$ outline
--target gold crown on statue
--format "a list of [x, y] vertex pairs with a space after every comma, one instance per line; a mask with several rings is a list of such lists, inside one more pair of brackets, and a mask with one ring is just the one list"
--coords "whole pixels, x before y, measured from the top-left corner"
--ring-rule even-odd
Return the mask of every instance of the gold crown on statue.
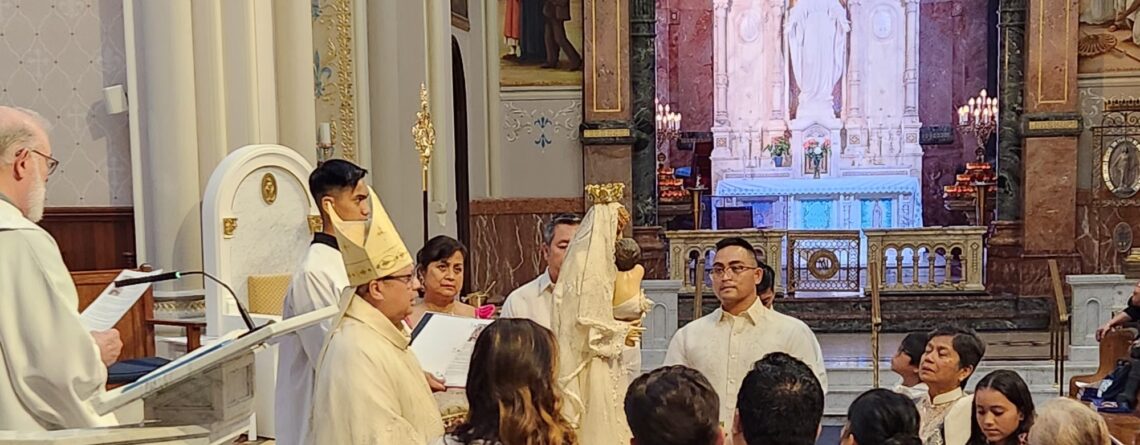
[[401, 269], [412, 265], [412, 259], [404, 243], [374, 191], [369, 186], [369, 194], [371, 202], [371, 219], [367, 222], [348, 222], [341, 220], [329, 203], [325, 210], [333, 224], [340, 251], [342, 255], [348, 277], [352, 286], [359, 286], [380, 278], [392, 275]]
[[596, 204], [606, 204], [610, 203], [621, 202], [624, 192], [624, 183], [608, 183], [606, 184], [591, 184], [586, 186], [585, 189], [590, 199]]

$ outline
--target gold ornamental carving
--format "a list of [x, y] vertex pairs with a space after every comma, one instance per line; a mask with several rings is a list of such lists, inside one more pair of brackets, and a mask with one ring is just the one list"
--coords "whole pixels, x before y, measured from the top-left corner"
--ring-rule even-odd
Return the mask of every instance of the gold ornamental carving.
[[222, 218], [223, 230], [223, 235], [224, 239], [229, 239], [233, 238], [235, 232], [237, 227], [237, 218], [232, 217]]
[[828, 280], [835, 276], [839, 270], [839, 260], [835, 253], [829, 250], [817, 250], [810, 255], [808, 259], [808, 270], [811, 275], [819, 280]]
[[311, 234], [314, 234], [323, 230], [323, 223], [322, 219], [320, 215], [309, 215], [307, 219], [308, 219], [308, 224]]
[[[354, 41], [354, 29], [353, 0], [332, 0], [320, 6], [320, 13], [317, 23], [328, 27], [328, 37], [326, 43], [327, 53], [322, 56], [336, 65], [334, 89], [336, 94], [335, 101], [336, 111], [330, 126], [333, 137], [338, 143], [344, 159], [355, 162], [357, 157], [356, 148], [356, 136], [357, 132], [356, 115]], [[330, 94], [319, 98], [326, 103], [334, 101]]]
[[416, 121], [411, 130], [416, 151], [418, 152], [422, 170], [422, 191], [427, 191], [429, 166], [436, 141], [436, 137], [433, 123], [431, 118], [430, 105], [426, 85], [421, 83], [420, 94], [420, 109], [416, 114]]
[[265, 173], [261, 180], [261, 198], [266, 205], [272, 205], [276, 201], [278, 190], [276, 178], [272, 173]]

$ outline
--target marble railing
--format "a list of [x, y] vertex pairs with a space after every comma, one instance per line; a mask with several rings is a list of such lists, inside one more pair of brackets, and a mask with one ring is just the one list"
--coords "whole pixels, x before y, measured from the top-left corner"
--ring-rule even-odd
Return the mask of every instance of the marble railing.
[[869, 262], [878, 262], [883, 266], [879, 269], [883, 293], [900, 292], [938, 292], [985, 291], [982, 273], [984, 252], [985, 227], [961, 226], [904, 229], [864, 230], [867, 241], [867, 257]]
[[[706, 270], [710, 267], [717, 242], [728, 237], [741, 237], [750, 242], [764, 261], [775, 270], [776, 293], [784, 292], [783, 286], [782, 267], [783, 257], [782, 246], [785, 230], [763, 230], [749, 229], [741, 230], [696, 231], [691, 230], [673, 231], [665, 232], [668, 243], [668, 278], [681, 281], [679, 293], [693, 293], [695, 289], [695, 262], [703, 253], [705, 257]], [[704, 273], [706, 284], [705, 290], [709, 292], [709, 275]]]

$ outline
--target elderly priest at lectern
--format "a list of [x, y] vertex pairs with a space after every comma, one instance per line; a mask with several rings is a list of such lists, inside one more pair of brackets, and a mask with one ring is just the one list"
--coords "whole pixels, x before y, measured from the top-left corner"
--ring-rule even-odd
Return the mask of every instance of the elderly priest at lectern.
[[80, 322], [76, 289], [53, 238], [36, 224], [43, 214], [47, 178], [57, 167], [47, 135], [48, 125], [38, 114], [28, 110], [0, 106], [0, 431], [37, 431], [112, 425], [117, 423], [113, 415], [99, 416], [91, 406], [91, 400], [103, 392], [107, 377], [107, 366], [116, 359], [122, 346], [117, 331], [88, 332]]
[[333, 209], [326, 208], [326, 213], [332, 220], [350, 284], [340, 302], [341, 312], [325, 345], [315, 378], [310, 437], [306, 444], [381, 444], [422, 445], [443, 435], [444, 427], [440, 413], [419, 361], [410, 349], [410, 333], [403, 320], [409, 316], [419, 283], [413, 273], [411, 256], [373, 190], [369, 189], [372, 210], [371, 221], [362, 224], [342, 221]]

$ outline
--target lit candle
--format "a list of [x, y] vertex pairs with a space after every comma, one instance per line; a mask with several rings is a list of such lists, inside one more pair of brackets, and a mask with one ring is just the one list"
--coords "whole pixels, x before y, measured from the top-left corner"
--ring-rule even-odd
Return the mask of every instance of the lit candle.
[[331, 145], [331, 132], [330, 123], [324, 122], [319, 125], [318, 143], [324, 145]]
[[982, 89], [980, 93], [980, 96], [983, 98], [987, 97], [987, 91], [984, 89]]
[[959, 119], [959, 124], [962, 125], [966, 125], [968, 121], [967, 112], [967, 111], [966, 107], [962, 107], [958, 109]]
[[968, 106], [972, 109], [975, 105], [975, 98], [970, 98], [968, 102]]
[[670, 106], [669, 104], [665, 104], [664, 108], [664, 112], [667, 114], [671, 113], [670, 112]]

